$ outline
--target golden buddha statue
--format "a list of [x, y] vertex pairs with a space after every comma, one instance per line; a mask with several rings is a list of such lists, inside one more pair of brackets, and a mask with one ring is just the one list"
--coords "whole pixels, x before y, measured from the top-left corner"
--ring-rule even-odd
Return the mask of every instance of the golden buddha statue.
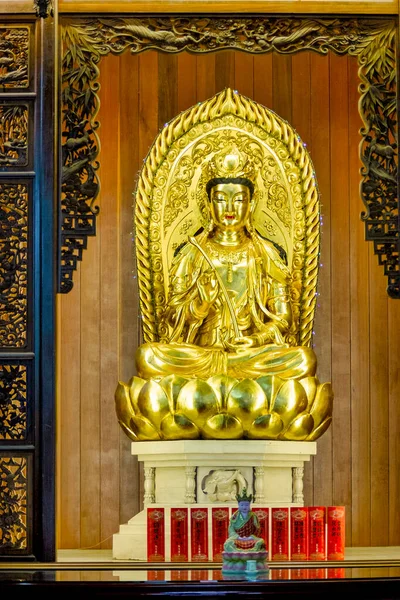
[[[249, 128], [248, 121], [238, 115], [237, 102], [250, 108], [253, 116], [255, 104], [227, 89], [215, 97], [221, 101], [217, 114], [213, 114], [213, 99], [198, 106], [209, 107], [202, 119], [188, 111], [173, 121], [155, 144], [145, 164], [137, 190], [136, 227], [138, 235], [137, 258], [145, 339], [136, 353], [137, 375], [127, 384], [120, 382], [116, 392], [116, 409], [121, 426], [132, 440], [179, 439], [270, 439], [315, 440], [328, 428], [331, 420], [333, 394], [330, 384], [320, 384], [316, 377], [317, 359], [309, 343], [314, 309], [319, 236], [314, 223], [319, 219], [315, 178], [309, 174], [309, 159], [304, 170], [304, 146], [294, 147], [292, 160], [276, 140], [265, 135], [266, 114]], [[310, 190], [303, 194], [301, 173], [305, 173]], [[172, 131], [176, 138], [164, 149], [162, 142]], [[276, 240], [268, 239], [268, 232], [275, 234]]]

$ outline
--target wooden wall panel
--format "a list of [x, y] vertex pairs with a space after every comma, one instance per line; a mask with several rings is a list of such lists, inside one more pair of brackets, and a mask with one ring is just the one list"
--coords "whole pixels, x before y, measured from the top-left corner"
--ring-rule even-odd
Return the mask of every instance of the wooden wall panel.
[[130, 443], [117, 424], [114, 405], [114, 392], [119, 379], [126, 381], [135, 373], [134, 352], [141, 339], [132, 241], [133, 193], [141, 164], [161, 127], [178, 113], [228, 86], [264, 104], [291, 123], [310, 150], [321, 194], [322, 229], [317, 311], [313, 337], [320, 381], [332, 381], [335, 394], [333, 425], [319, 441], [317, 455], [305, 468], [305, 491], [306, 504], [339, 504], [347, 507], [347, 545], [400, 545], [398, 498], [400, 491], [400, 408], [397, 403], [400, 393], [398, 342], [400, 331], [400, 303], [386, 297], [386, 280], [370, 243], [364, 242], [364, 225], [359, 216], [363, 208], [359, 195], [359, 132], [357, 59], [312, 53], [251, 55], [226, 51], [201, 56], [186, 54], [173, 55], [147, 51], [138, 55], [107, 56], [101, 62], [99, 130], [101, 190], [98, 201], [100, 208], [97, 237], [91, 240], [74, 280], [74, 290], [59, 300], [59, 548], [111, 547], [111, 535], [142, 507], [142, 473], [135, 459], [130, 456]]

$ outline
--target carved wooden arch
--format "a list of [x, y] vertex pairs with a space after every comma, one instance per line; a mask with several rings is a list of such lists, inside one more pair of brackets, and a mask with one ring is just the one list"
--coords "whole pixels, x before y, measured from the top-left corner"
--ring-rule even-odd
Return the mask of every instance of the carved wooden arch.
[[99, 144], [96, 130], [100, 124], [95, 120], [99, 106], [98, 89], [99, 62], [107, 53], [120, 54], [127, 49], [138, 53], [150, 48], [175, 54], [185, 50], [198, 54], [227, 49], [235, 49], [255, 54], [273, 51], [288, 53], [310, 50], [323, 54], [330, 52], [357, 56], [359, 68], [359, 111], [364, 125], [361, 130], [360, 155], [362, 163], [360, 190], [365, 209], [360, 216], [365, 222], [366, 239], [374, 242], [374, 249], [388, 279], [388, 295], [400, 299], [399, 219], [397, 181], [397, 121], [396, 40], [397, 18], [326, 17], [322, 18], [252, 17], [145, 17], [137, 18], [62, 19], [63, 56], [62, 61], [63, 144], [62, 149], [62, 194], [60, 212], [59, 292], [69, 292], [73, 285], [73, 274], [87, 244], [88, 236], [95, 235], [99, 181], [97, 176]]

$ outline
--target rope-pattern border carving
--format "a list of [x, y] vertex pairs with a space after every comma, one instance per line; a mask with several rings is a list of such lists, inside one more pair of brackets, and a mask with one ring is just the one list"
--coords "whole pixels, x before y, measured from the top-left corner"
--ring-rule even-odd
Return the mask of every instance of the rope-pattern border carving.
[[136, 198], [135, 223], [139, 290], [143, 320], [143, 333], [145, 341], [159, 341], [154, 306], [154, 302], [163, 304], [166, 300], [158, 292], [158, 286], [151, 272], [151, 261], [150, 245], [154, 240], [150, 233], [150, 200], [153, 195], [154, 179], [160, 164], [168, 150], [175, 141], [182, 138], [196, 123], [210, 123], [225, 115], [234, 115], [248, 122], [254, 123], [276, 140], [283, 143], [300, 172], [299, 185], [303, 191], [303, 205], [300, 211], [304, 213], [305, 248], [296, 257], [292, 274], [293, 283], [292, 288], [296, 296], [294, 304], [299, 307], [300, 318], [298, 335], [294, 344], [308, 346], [311, 342], [316, 299], [319, 247], [319, 198], [312, 164], [309, 155], [295, 131], [289, 124], [271, 111], [239, 94], [227, 89], [210, 99], [183, 112], [170, 122], [159, 134], [146, 159], [138, 183]]
[[397, 186], [397, 101], [396, 78], [396, 19], [352, 18], [289, 18], [261, 17], [162, 17], [77, 19], [65, 20], [62, 28], [63, 46], [63, 137], [63, 175], [60, 226], [60, 269], [59, 290], [66, 293], [73, 287], [72, 277], [87, 242], [87, 236], [95, 234], [95, 222], [98, 209], [94, 204], [99, 191], [99, 182], [96, 174], [99, 142], [96, 132], [99, 124], [96, 120], [99, 105], [98, 62], [109, 53], [119, 54], [127, 49], [136, 53], [152, 48], [175, 54], [184, 50], [200, 54], [225, 49], [234, 49], [253, 53], [277, 52], [289, 54], [308, 49], [325, 55], [329, 51], [357, 56], [359, 65], [360, 89], [359, 111], [364, 124], [361, 133], [360, 155], [364, 165], [362, 173], [361, 194], [366, 210], [362, 216], [365, 221], [367, 239], [373, 240], [376, 252], [388, 278], [388, 294], [394, 298], [400, 298], [399, 232]]

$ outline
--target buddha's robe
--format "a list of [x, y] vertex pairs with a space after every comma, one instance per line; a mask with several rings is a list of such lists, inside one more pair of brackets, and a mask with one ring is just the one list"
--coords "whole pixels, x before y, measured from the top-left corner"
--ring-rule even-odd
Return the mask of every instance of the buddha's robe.
[[225, 374], [238, 378], [253, 378], [263, 375], [278, 375], [284, 379], [314, 376], [316, 368], [316, 359], [312, 348], [288, 346], [283, 336], [289, 332], [292, 321], [292, 314], [289, 294], [290, 272], [273, 245], [254, 232], [248, 233], [244, 244], [238, 249], [232, 249], [216, 244], [212, 237], [203, 232], [196, 239], [211, 260], [222, 281], [231, 302], [240, 335], [253, 340], [252, 347], [233, 347], [228, 343], [236, 336], [231, 312], [224, 294], [220, 291], [216, 299], [204, 310], [200, 310], [198, 280], [204, 272], [212, 273], [211, 267], [198, 248], [188, 242], [177, 252], [172, 263], [169, 279], [169, 295], [161, 330], [165, 332], [164, 340], [156, 343], [145, 343], [138, 350], [136, 357], [138, 375], [143, 378], [162, 377], [173, 373], [177, 375], [204, 378], [219, 374]]

